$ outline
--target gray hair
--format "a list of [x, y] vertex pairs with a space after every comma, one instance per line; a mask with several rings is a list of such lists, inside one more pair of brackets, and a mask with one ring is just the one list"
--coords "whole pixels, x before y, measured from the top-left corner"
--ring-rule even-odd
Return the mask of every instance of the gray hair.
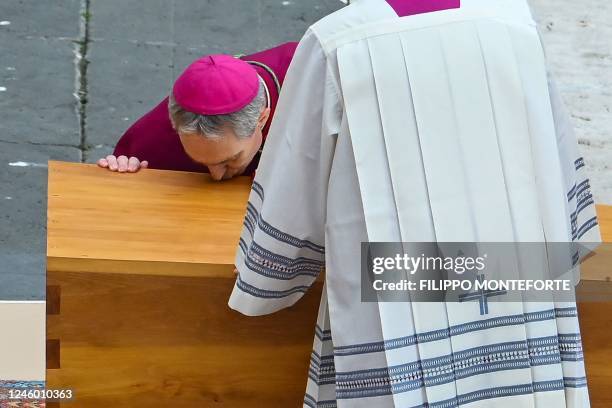
[[171, 91], [169, 98], [169, 110], [171, 122], [177, 132], [186, 133], [197, 133], [209, 138], [219, 138], [223, 127], [230, 126], [234, 131], [238, 138], [249, 138], [255, 131], [260, 114], [266, 103], [266, 99], [265, 86], [261, 78], [259, 78], [259, 89], [257, 94], [253, 101], [239, 111], [228, 114], [216, 115], [203, 115], [187, 111], [178, 104]]

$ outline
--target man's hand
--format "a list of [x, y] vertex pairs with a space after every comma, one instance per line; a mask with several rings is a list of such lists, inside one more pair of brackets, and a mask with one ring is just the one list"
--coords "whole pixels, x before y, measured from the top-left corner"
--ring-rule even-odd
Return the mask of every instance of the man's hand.
[[148, 161], [141, 161], [135, 157], [130, 157], [128, 160], [128, 157], [123, 155], [116, 158], [114, 155], [109, 155], [105, 157], [98, 160], [98, 164], [100, 167], [109, 169], [110, 171], [119, 172], [128, 172], [133, 173], [138, 171], [139, 169], [148, 167]]

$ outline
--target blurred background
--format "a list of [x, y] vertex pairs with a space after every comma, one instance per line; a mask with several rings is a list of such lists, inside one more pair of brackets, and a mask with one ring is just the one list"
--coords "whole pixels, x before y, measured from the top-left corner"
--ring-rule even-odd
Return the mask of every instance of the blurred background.
[[[1, 0], [0, 5], [0, 300], [44, 300], [47, 160], [93, 162], [109, 153], [126, 128], [166, 96], [174, 80], [189, 63], [200, 56], [212, 53], [251, 53], [288, 41], [297, 41], [311, 23], [345, 5], [338, 0], [58, 0], [50, 1], [22, 0]], [[612, 204], [612, 45], [612, 2], [601, 0], [530, 0], [546, 45], [549, 63], [571, 115], [592, 180], [592, 189], [597, 203]]]

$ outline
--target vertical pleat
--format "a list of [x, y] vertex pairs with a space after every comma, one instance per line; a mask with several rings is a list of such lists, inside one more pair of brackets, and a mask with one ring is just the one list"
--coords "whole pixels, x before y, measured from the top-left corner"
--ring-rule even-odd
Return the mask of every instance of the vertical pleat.
[[[507, 51], [512, 49], [512, 43], [507, 29], [499, 23], [482, 21], [477, 24], [478, 36], [485, 68], [491, 103], [494, 112], [497, 140], [501, 156], [502, 167], [513, 232], [513, 240], [517, 242], [544, 242], [543, 224], [538, 202], [538, 193], [534, 169], [528, 120], [522, 81], [519, 74], [518, 65], [513, 53]], [[543, 247], [534, 247], [528, 254], [525, 247], [517, 254], [522, 279], [539, 279], [549, 276], [546, 255]]]
[[[525, 92], [532, 151], [534, 152], [534, 165], [540, 212], [542, 214], [545, 239], [550, 242], [571, 242], [571, 228], [564, 206], [559, 204], [566, 202], [566, 189], [563, 183], [563, 176], [558, 143], [555, 132], [543, 51], [540, 43], [531, 39], [529, 33], [515, 28], [510, 33], [512, 48], [519, 65], [519, 71]], [[588, 406], [588, 389], [584, 387], [576, 388], [566, 387], [563, 406], [572, 407]], [[562, 361], [559, 368], [564, 378], [585, 378], [584, 361]], [[577, 318], [556, 318], [556, 332], [562, 335], [580, 337]], [[569, 251], [566, 259], [557, 259], [560, 254], [554, 259], [549, 259], [549, 268], [555, 270], [571, 263]], [[564, 302], [555, 302], [554, 306], [561, 310], [569, 305]]]
[[[526, 99], [517, 61], [513, 53], [510, 35], [507, 28], [495, 22], [478, 22], [478, 35], [483, 54], [495, 118], [510, 208], [513, 222], [514, 238], [516, 242], [544, 242], [543, 224], [538, 202], [538, 195], [526, 104]], [[550, 276], [545, 247], [533, 245], [527, 252], [527, 247], [521, 246], [518, 255], [521, 274], [520, 279], [545, 279]], [[563, 376], [560, 364], [549, 364], [545, 366], [531, 366], [531, 374], [534, 382], [546, 381]], [[558, 331], [555, 319], [535, 325], [529, 323], [524, 326], [529, 339], [545, 334], [556, 335]], [[563, 393], [555, 393], [544, 396], [540, 393], [536, 393], [533, 398], [537, 407], [552, 404], [565, 407], [565, 399]], [[522, 305], [525, 313], [554, 308], [554, 303], [534, 302], [527, 302]]]
[[[476, 32], [473, 23], [460, 23], [444, 27], [439, 30], [446, 73], [446, 83], [456, 119], [456, 136], [459, 145], [456, 155], [465, 176], [465, 194], [470, 197], [471, 214], [475, 234], [472, 240], [480, 242], [504, 242], [513, 240], [512, 227], [508, 205], [505, 185], [496, 133], [495, 123], [486, 80], [486, 74]], [[451, 135], [442, 135], [442, 139], [448, 139]]]
[[[475, 236], [474, 240], [478, 242], [514, 242], [514, 234], [503, 167], [502, 152], [498, 139], [498, 130], [488, 82], [488, 78], [476, 27], [472, 21], [443, 27], [439, 30], [450, 92], [457, 119], [457, 135], [460, 141], [463, 169], [466, 177], [466, 193], [471, 199]], [[510, 254], [496, 254], [497, 258], [488, 257], [485, 279], [519, 279], [520, 275], [516, 259]], [[496, 301], [489, 305], [489, 316], [517, 315], [524, 312], [522, 303], [515, 303]], [[449, 319], [451, 323], [458, 324], [463, 321], [473, 305], [463, 303], [459, 305], [449, 304]], [[504, 333], [504, 341], [525, 341], [528, 335], [525, 327], [520, 326]], [[529, 369], [522, 369], [514, 373], [517, 380], [523, 383], [529, 383], [534, 380]], [[473, 340], [453, 338], [453, 349], [464, 350]], [[459, 394], [471, 392], [471, 385], [459, 382], [457, 386]]]
[[[522, 242], [567, 241], [569, 228], [564, 205], [565, 195], [558, 156], [542, 53], [531, 29], [493, 21], [471, 21], [375, 35], [344, 44], [337, 52], [340, 78], [369, 242]], [[514, 316], [554, 308], [554, 303], [490, 302], [487, 315], [480, 315], [476, 302], [454, 303], [411, 302], [407, 293], [403, 302], [378, 304], [383, 339], [404, 337], [407, 332], [422, 333], [498, 317]], [[424, 361], [468, 349], [480, 344], [500, 344], [506, 342], [527, 342], [529, 338], [555, 336], [559, 332], [555, 320], [512, 325], [437, 340], [385, 351], [388, 367], [418, 360]], [[564, 374], [560, 363], [498, 371], [494, 375], [482, 374], [452, 381], [425, 382], [422, 394], [398, 392], [393, 398], [395, 406], [411, 406], [449, 400], [488, 387], [492, 388], [509, 384], [526, 384], [557, 379]], [[503, 279], [544, 279], [553, 265], [543, 249], [502, 260], [505, 270]], [[555, 391], [521, 396], [521, 406], [565, 406], [564, 393]]]
[[[464, 234], [470, 235], [474, 232], [469, 199], [464, 193], [465, 180], [460, 159], [456, 154], [459, 142], [456, 138], [456, 120], [446, 84], [444, 61], [440, 49], [439, 37], [433, 30], [421, 30], [399, 35], [402, 46], [402, 56], [408, 82], [404, 91], [411, 93], [404, 97], [411, 102], [404, 115], [413, 114], [416, 127], [415, 151], [419, 152], [420, 156], [418, 163], [422, 168], [421, 173], [425, 180], [430, 216], [434, 229], [433, 235], [438, 242], [468, 240]], [[447, 304], [442, 303], [417, 303], [413, 305], [416, 328], [419, 333], [429, 332], [443, 325], [452, 325]], [[451, 400], [457, 397], [458, 390], [454, 381], [445, 383], [433, 382], [431, 378], [425, 378], [428, 401], [433, 402]], [[453, 355], [452, 339], [446, 338], [435, 342], [419, 344], [419, 350], [424, 360], [431, 359], [441, 355]], [[408, 194], [413, 180], [398, 180], [398, 185]], [[391, 132], [386, 132], [387, 140], [394, 140], [400, 136]], [[414, 231], [409, 235], [418, 241], [420, 231]]]
[[507, 194], [514, 232], [513, 239], [520, 242], [543, 242], [542, 221], [539, 210], [537, 197], [538, 195], [533, 165], [533, 160], [523, 87], [515, 58], [508, 50], [513, 49], [507, 29], [498, 23], [482, 21], [478, 23], [478, 35], [482, 50], [495, 119], [497, 135]]
[[[438, 241], [512, 241], [513, 233], [493, 112], [488, 89], [485, 70], [476, 33], [471, 24], [456, 24], [441, 29], [402, 34], [413, 93], [414, 108], [417, 113], [427, 180]], [[447, 315], [451, 325], [461, 324], [470, 316], [475, 319], [475, 305], [468, 303], [447, 303]], [[519, 314], [523, 312], [521, 303], [496, 303], [490, 305], [490, 314], [486, 317]], [[524, 327], [517, 327], [502, 333], [500, 341], [525, 341], [526, 335]], [[452, 337], [451, 345], [452, 350], [464, 350], [474, 343], [474, 338]], [[533, 381], [528, 369], [515, 372], [516, 379], [524, 383]], [[469, 382], [456, 382], [457, 393], [464, 394], [474, 390]], [[483, 345], [491, 339], [483, 339]]]
[[512, 48], [518, 62], [519, 74], [523, 85], [531, 145], [540, 208], [546, 240], [550, 242], [567, 242], [570, 230], [564, 207], [558, 203], [564, 203], [566, 196], [563, 180], [561, 166], [555, 132], [543, 52], [540, 43], [534, 40], [533, 33], [527, 30], [517, 28], [511, 31]]
[[461, 150], [457, 129], [457, 122], [453, 105], [448, 86], [448, 78], [442, 53], [436, 31], [430, 29], [401, 34], [406, 66], [410, 79], [410, 84], [429, 196], [437, 240], [443, 242], [475, 240], [475, 234], [470, 199], [465, 193], [467, 187], [461, 158], [458, 154]]
[[[394, 193], [401, 235], [403, 242], [435, 241], [436, 237], [432, 221], [430, 206], [418, 132], [408, 77], [406, 72], [403, 51], [397, 35], [372, 38], [368, 40], [376, 88], [381, 122], [388, 160], [390, 176], [394, 184]], [[394, 66], [392, 75], [387, 71]]]
[[[365, 41], [344, 47], [338, 53], [338, 61], [350, 133], [358, 176], [369, 242], [402, 242], [402, 237], [394, 184], [391, 174], [394, 160], [388, 157], [389, 150], [383, 132], [386, 121], [381, 115], [383, 111], [379, 109], [380, 94], [371, 63], [369, 44]], [[407, 330], [417, 333], [412, 317], [413, 313], [411, 300], [407, 297], [404, 302], [379, 302], [380, 322], [384, 338], [390, 339], [404, 336]], [[388, 367], [399, 365], [408, 361], [419, 361], [423, 358], [418, 352], [418, 348], [409, 347], [385, 351]], [[419, 405], [427, 401], [424, 395], [419, 399], [415, 393], [394, 393], [393, 397], [395, 406]], [[426, 198], [414, 202], [414, 210], [420, 205], [420, 216], [428, 207]], [[406, 151], [402, 162], [412, 162], [417, 152]], [[395, 51], [402, 51], [397, 41]], [[421, 231], [421, 225], [416, 225], [415, 231]], [[394, 65], [392, 69], [402, 68], [402, 65]], [[388, 77], [395, 78], [395, 73], [391, 73]], [[406, 174], [406, 180], [412, 180], [410, 176]], [[431, 219], [425, 214], [425, 222]], [[401, 251], [401, 244], [396, 250]], [[423, 223], [422, 217], [418, 222]]]
[[[418, 245], [410, 243], [431, 242], [436, 240], [430, 206], [418, 132], [402, 46], [398, 35], [373, 38], [368, 41], [370, 58], [373, 71], [378, 103], [378, 109], [386, 152], [390, 177], [393, 185], [393, 191], [402, 242], [411, 247], [402, 249], [418, 254]], [[414, 302], [410, 303], [389, 303], [381, 305], [381, 314], [393, 313], [396, 317], [387, 321], [386, 328], [393, 338], [401, 337], [402, 326], [398, 324], [397, 316], [405, 316], [406, 323], [410, 322], [416, 333], [429, 330], [422, 322], [431, 320], [430, 316], [437, 315], [437, 323], [447, 324], [446, 317], [446, 306], [442, 303], [431, 303]], [[395, 365], [408, 361], [422, 361], [437, 355], [442, 350], [448, 354], [452, 352], [450, 341], [445, 340], [433, 346], [417, 343], [415, 348], [405, 348], [386, 351], [387, 359]], [[422, 403], [438, 401], [456, 397], [454, 383], [430, 387], [426, 380], [426, 384], [421, 401], [414, 400], [414, 395], [404, 393], [394, 394], [396, 406], [415, 406]]]
[[346, 103], [346, 110], [353, 147], [358, 177], [360, 185], [367, 230], [370, 241], [397, 241], [401, 240], [395, 208], [393, 189], [389, 172], [388, 163], [382, 132], [381, 121], [378, 113], [377, 96], [370, 64], [367, 42], [361, 41], [346, 46], [338, 51], [338, 63], [342, 87]]

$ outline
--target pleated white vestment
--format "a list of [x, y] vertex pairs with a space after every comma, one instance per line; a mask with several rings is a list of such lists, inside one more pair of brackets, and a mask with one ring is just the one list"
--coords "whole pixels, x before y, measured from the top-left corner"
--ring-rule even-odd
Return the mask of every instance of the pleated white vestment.
[[490, 302], [484, 311], [477, 303], [361, 302], [360, 242], [596, 242], [600, 240], [591, 193], [574, 137], [556, 89], [549, 84], [542, 46], [525, 0], [464, 0], [462, 8], [399, 18], [384, 0], [359, 0], [313, 25], [302, 39], [289, 70], [253, 186], [236, 259], [239, 274], [229, 306], [247, 315], [267, 314], [295, 304], [325, 267], [325, 282], [303, 406], [352, 408], [417, 407], [589, 407], [587, 386], [575, 302]]

